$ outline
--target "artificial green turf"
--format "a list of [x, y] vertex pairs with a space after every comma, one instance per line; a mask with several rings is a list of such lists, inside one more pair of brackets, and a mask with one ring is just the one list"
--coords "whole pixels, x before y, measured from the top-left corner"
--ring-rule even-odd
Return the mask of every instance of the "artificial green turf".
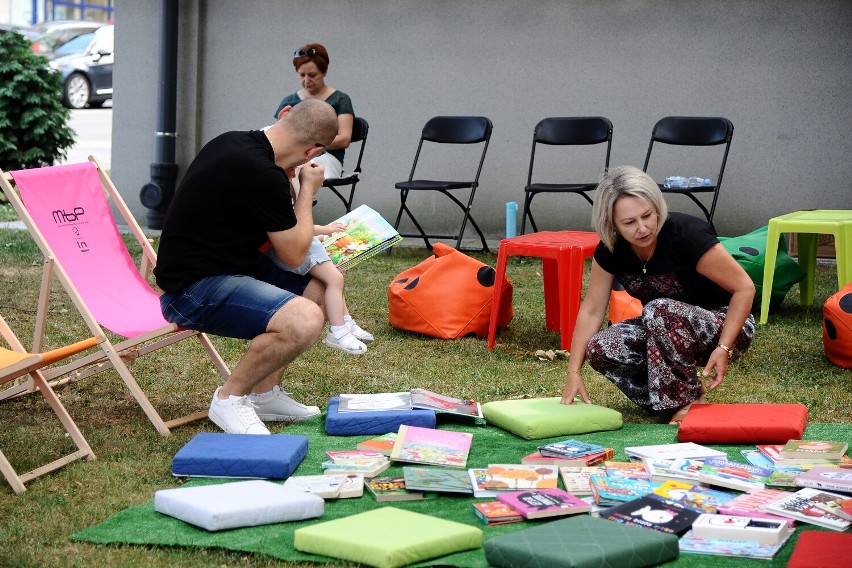
[[[154, 511], [152, 501], [121, 511], [103, 522], [75, 533], [71, 539], [103, 544], [127, 544], [196, 547], [219, 547], [236, 551], [263, 554], [290, 561], [335, 562], [333, 558], [301, 553], [293, 548], [293, 532], [300, 527], [362, 512], [378, 506], [393, 506], [481, 527], [486, 538], [534, 526], [537, 521], [485, 527], [472, 513], [472, 496], [444, 494], [426, 500], [377, 504], [368, 492], [360, 498], [328, 500], [323, 517], [313, 520], [245, 528], [213, 533], [192, 526]], [[474, 436], [467, 467], [483, 467], [490, 463], [513, 463], [535, 450], [537, 445], [566, 437], [533, 441], [525, 440], [490, 425], [476, 425], [455, 421], [441, 421], [440, 428], [471, 432]], [[623, 447], [678, 442], [675, 426], [660, 424], [627, 424], [620, 430], [571, 436], [617, 449], [615, 460], [627, 460]], [[328, 436], [324, 433], [322, 418], [287, 427], [285, 434], [303, 434], [309, 437], [309, 453], [296, 472], [297, 476], [320, 473], [325, 450], [350, 449], [369, 436], [345, 437]], [[792, 552], [796, 538], [804, 530], [823, 530], [811, 525], [799, 526], [794, 535], [772, 561], [695, 555], [684, 555], [664, 566], [693, 567], [706, 566], [710, 561], [715, 566], [784, 566]], [[488, 566], [482, 549], [450, 555], [421, 564], [478, 567]], [[815, 424], [808, 425], [805, 437], [811, 439], [850, 440], [850, 426], [841, 424]], [[742, 461], [739, 451], [747, 446], [714, 446], [726, 452], [733, 459]], [[401, 474], [401, 464], [395, 464], [386, 474]], [[208, 483], [214, 480], [194, 480], [193, 483]]]

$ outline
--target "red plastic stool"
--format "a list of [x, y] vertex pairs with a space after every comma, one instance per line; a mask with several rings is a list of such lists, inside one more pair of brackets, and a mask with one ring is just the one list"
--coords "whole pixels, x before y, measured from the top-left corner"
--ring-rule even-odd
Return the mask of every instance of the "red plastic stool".
[[584, 260], [592, 256], [599, 241], [597, 234], [593, 232], [567, 231], [539, 232], [500, 240], [496, 271], [496, 279], [493, 292], [491, 317], [489, 327], [487, 347], [493, 349], [497, 327], [497, 318], [507, 262], [509, 256], [524, 256], [541, 258], [543, 271], [546, 329], [550, 331], [561, 331], [561, 348], [566, 350], [570, 348], [574, 328], [582, 294]]

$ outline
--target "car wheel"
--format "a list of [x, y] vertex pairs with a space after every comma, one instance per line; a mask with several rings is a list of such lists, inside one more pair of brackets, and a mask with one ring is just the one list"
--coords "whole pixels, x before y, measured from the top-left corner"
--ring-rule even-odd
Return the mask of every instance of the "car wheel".
[[63, 95], [63, 103], [70, 108], [75, 109], [83, 109], [89, 101], [91, 89], [88, 81], [86, 77], [80, 73], [74, 73], [66, 80]]

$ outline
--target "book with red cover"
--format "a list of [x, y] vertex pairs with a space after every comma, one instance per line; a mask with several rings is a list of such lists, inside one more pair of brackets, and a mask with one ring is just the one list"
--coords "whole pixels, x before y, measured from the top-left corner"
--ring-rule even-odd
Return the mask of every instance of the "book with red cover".
[[524, 517], [519, 512], [504, 504], [498, 501], [482, 501], [472, 503], [474, 514], [483, 522], [487, 525], [495, 525], [523, 521]]
[[517, 511], [527, 519], [534, 519], [546, 517], [561, 516], [590, 512], [591, 506], [587, 502], [561, 489], [544, 489], [514, 492], [502, 493], [497, 496], [497, 500]]
[[786, 568], [852, 568], [852, 556], [847, 553], [852, 549], [852, 533], [833, 533], [821, 531], [807, 530], [800, 533]]

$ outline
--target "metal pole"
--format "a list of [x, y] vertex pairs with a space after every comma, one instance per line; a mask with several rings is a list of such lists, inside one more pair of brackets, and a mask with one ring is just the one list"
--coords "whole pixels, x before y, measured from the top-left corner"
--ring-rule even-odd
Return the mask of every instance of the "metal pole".
[[156, 161], [150, 164], [151, 180], [142, 187], [140, 194], [141, 203], [149, 209], [146, 216], [148, 228], [161, 229], [166, 211], [174, 194], [178, 170], [178, 166], [175, 162], [177, 76], [178, 40], [178, 16], [179, 0], [160, 0], [160, 36], [158, 114], [156, 136]]

